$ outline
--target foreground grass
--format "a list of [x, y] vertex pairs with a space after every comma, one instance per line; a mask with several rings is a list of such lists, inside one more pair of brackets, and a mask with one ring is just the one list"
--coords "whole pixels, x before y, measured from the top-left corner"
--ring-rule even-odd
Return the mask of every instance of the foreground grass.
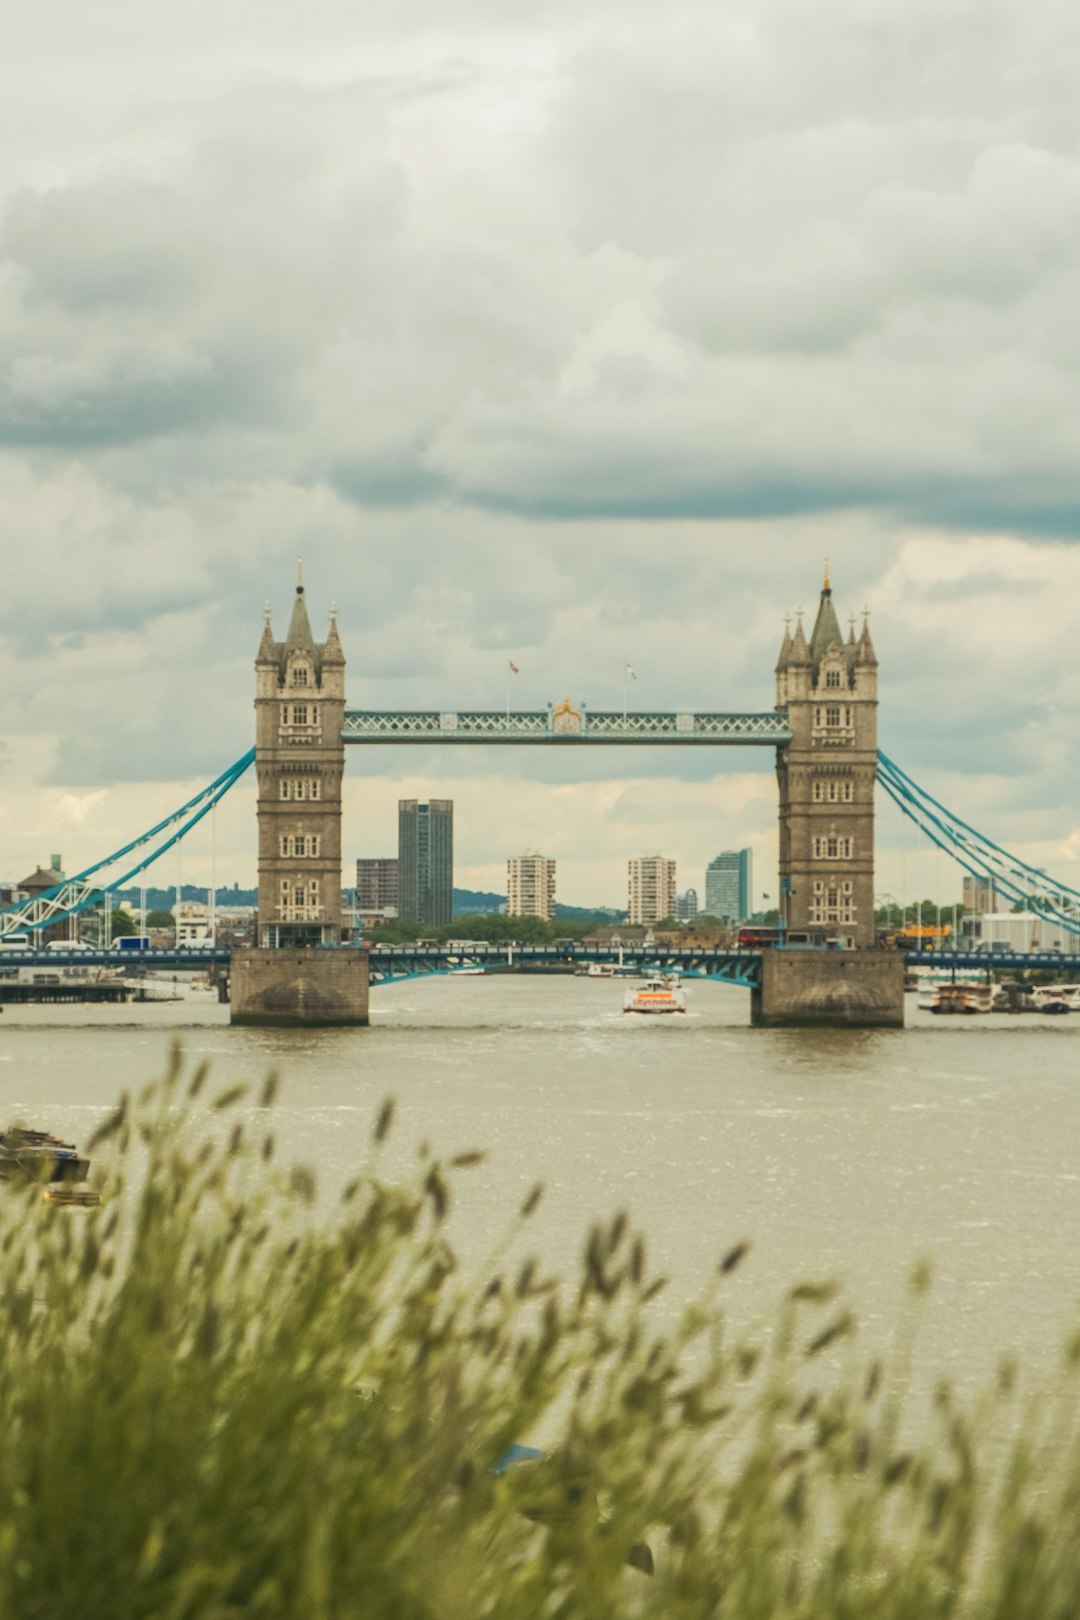
[[[944, 1390], [922, 1449], [901, 1450], [903, 1368], [861, 1362], [848, 1316], [828, 1285], [795, 1284], [760, 1345], [729, 1336], [722, 1303], [743, 1248], [720, 1260], [714, 1287], [666, 1338], [649, 1326], [659, 1282], [622, 1216], [590, 1234], [579, 1276], [556, 1283], [532, 1264], [464, 1286], [443, 1233], [452, 1183], [475, 1156], [423, 1164], [414, 1187], [387, 1185], [377, 1175], [377, 1145], [390, 1121], [379, 1116], [371, 1160], [345, 1192], [337, 1220], [313, 1222], [311, 1174], [275, 1170], [272, 1136], [246, 1137], [239, 1089], [209, 1098], [205, 1070], [185, 1078], [178, 1057], [168, 1076], [102, 1127], [94, 1154], [116, 1166], [98, 1212], [43, 1207], [39, 1189], [1, 1189], [0, 1216], [0, 1615], [10, 1620], [272, 1617], [276, 1620], [627, 1616], [917, 1620], [950, 1615], [1045, 1620], [1080, 1614], [1080, 1468], [1077, 1347], [1064, 1354], [1059, 1388], [1040, 1406], [1018, 1413], [1009, 1369], [973, 1409], [957, 1410]], [[496, 1473], [506, 1448], [543, 1432], [546, 1460]]]

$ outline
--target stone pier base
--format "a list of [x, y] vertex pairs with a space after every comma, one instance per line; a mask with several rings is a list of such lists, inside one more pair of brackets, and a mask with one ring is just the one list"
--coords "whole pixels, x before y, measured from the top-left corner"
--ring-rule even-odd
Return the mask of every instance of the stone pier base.
[[231, 1024], [294, 1027], [366, 1026], [369, 1021], [369, 977], [368, 952], [356, 948], [266, 949], [240, 949], [232, 953], [230, 993]]
[[752, 991], [751, 1020], [756, 1027], [904, 1027], [903, 979], [905, 967], [900, 953], [894, 950], [853, 950], [803, 949], [792, 947], [762, 953], [762, 985]]

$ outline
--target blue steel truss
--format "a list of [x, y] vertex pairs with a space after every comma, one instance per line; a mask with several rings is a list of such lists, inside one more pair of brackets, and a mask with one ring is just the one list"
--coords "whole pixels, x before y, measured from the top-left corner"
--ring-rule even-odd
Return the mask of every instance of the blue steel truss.
[[526, 971], [533, 967], [575, 968], [597, 963], [620, 965], [634, 974], [676, 972], [685, 977], [709, 979], [755, 989], [760, 985], [761, 959], [759, 952], [740, 950], [676, 948], [653, 945], [625, 945], [618, 949], [565, 944], [510, 946], [477, 944], [464, 953], [459, 946], [379, 945], [370, 952], [369, 965], [372, 986], [440, 974], [449, 975], [479, 966], [487, 973]]
[[[66, 917], [100, 904], [104, 894], [123, 886], [157, 860], [191, 831], [235, 784], [254, 761], [255, 750], [251, 749], [204, 789], [167, 817], [117, 851], [74, 876], [28, 900], [0, 907], [0, 938], [13, 933], [37, 932]], [[133, 853], [159, 838], [160, 842], [123, 872], [106, 880], [100, 875]]]
[[564, 703], [541, 711], [389, 711], [345, 710], [341, 735], [345, 744], [517, 744], [568, 746], [588, 744], [783, 746], [792, 740], [787, 715], [776, 710], [763, 713], [731, 713], [692, 711], [645, 712], [591, 711]]
[[1080, 892], [1007, 851], [967, 823], [921, 787], [882, 752], [878, 753], [877, 779], [890, 798], [913, 821], [935, 846], [952, 857], [971, 875], [991, 880], [998, 891], [1031, 912], [1072, 933], [1080, 935]]

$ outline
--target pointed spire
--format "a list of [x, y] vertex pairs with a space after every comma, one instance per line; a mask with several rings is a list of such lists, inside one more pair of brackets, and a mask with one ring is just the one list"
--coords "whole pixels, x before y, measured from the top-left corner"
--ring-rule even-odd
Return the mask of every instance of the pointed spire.
[[304, 597], [304, 588], [300, 578], [300, 565], [298, 559], [298, 583], [296, 589], [296, 597], [288, 631], [284, 645], [283, 655], [286, 659], [291, 652], [301, 649], [308, 653], [317, 669], [319, 664], [319, 652], [313, 637], [307, 613]]
[[344, 655], [337, 627], [337, 611], [336, 604], [332, 604], [330, 614], [330, 625], [326, 640], [322, 649], [322, 665], [327, 666], [343, 666], [345, 662]]
[[788, 661], [789, 666], [797, 664], [804, 665], [809, 663], [810, 657], [803, 626], [802, 617], [802, 609], [798, 612], [796, 632], [791, 642]]
[[279, 648], [274, 639], [271, 626], [271, 612], [269, 603], [265, 603], [263, 611], [264, 623], [262, 635], [256, 657], [256, 662], [277, 662], [279, 655]]
[[775, 670], [777, 674], [785, 668], [790, 655], [792, 640], [790, 630], [790, 614], [784, 614], [784, 635]]
[[862, 631], [858, 644], [856, 656], [856, 663], [863, 666], [877, 667], [878, 662], [869, 631], [868, 618], [868, 610], [864, 608], [864, 619]]
[[854, 648], [856, 643], [855, 628], [855, 614], [849, 615], [849, 633], [846, 645], [847, 649]]
[[832, 644], [843, 648], [844, 640], [832, 600], [831, 586], [829, 582], [828, 564], [826, 568], [818, 612], [810, 643], [810, 657], [816, 675], [817, 670], [824, 655]]

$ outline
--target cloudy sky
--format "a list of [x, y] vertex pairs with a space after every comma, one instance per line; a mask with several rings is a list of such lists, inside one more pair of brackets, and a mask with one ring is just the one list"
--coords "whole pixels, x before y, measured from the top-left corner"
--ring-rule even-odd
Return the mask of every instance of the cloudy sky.
[[[0, 487], [6, 608], [0, 639], [0, 876], [18, 878], [55, 850], [72, 871], [142, 830], [251, 745], [254, 654], [267, 601], [282, 632], [300, 552], [316, 630], [337, 602], [354, 706], [503, 705], [508, 656], [522, 707], [570, 695], [597, 707], [621, 702], [623, 662], [633, 663], [640, 707], [769, 708], [783, 613], [814, 604], [827, 555], [842, 618], [867, 606], [882, 666], [881, 744], [914, 775], [999, 841], [1080, 880], [1080, 691], [1075, 624], [1080, 612], [1080, 167], [1076, 121], [1080, 15], [1062, 0], [537, 0], [525, 9], [490, 0], [230, 0], [159, 9], [139, 0], [50, 0], [7, 20], [0, 95]], [[769, 753], [462, 754], [349, 751], [346, 856], [393, 853], [399, 795], [455, 798], [459, 883], [499, 888], [507, 856], [533, 845], [558, 858], [560, 899], [620, 904], [627, 857], [653, 848], [677, 857], [682, 888], [720, 847], [753, 844], [759, 891], [775, 888], [775, 785]], [[254, 881], [254, 798], [241, 788], [182, 862], [183, 880]], [[882, 810], [878, 887], [949, 894], [957, 882]]]

